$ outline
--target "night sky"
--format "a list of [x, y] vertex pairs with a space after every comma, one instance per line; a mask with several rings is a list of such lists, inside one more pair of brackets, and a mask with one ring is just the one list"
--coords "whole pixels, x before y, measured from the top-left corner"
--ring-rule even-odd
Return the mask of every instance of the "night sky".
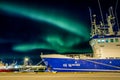
[[[35, 58], [39, 58], [39, 56], [41, 52], [49, 54], [55, 53], [59, 54], [84, 53], [90, 53], [92, 52], [91, 48], [89, 44], [90, 36], [90, 27], [89, 11], [88, 7], [90, 7], [91, 8], [93, 13], [97, 13], [98, 15], [97, 17], [100, 21], [100, 15], [97, 0], [4, 0], [0, 0], [0, 58], [22, 58], [26, 56], [32, 57]], [[115, 9], [116, 0], [100, 0], [102, 7], [103, 13], [106, 13], [108, 8], [112, 5]], [[120, 8], [119, 4], [117, 10], [118, 17], [119, 19], [120, 12]]]

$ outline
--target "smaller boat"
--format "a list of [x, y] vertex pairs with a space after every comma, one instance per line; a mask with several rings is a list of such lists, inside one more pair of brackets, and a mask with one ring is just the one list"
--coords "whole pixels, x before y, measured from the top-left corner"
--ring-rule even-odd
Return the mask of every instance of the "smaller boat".
[[8, 66], [8, 64], [4, 64], [1, 60], [0, 63], [0, 72], [13, 72], [19, 70], [12, 64]]

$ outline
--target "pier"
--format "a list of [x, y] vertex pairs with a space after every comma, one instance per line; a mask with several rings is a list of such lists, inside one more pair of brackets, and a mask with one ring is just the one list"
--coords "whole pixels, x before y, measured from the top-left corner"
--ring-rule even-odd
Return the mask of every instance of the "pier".
[[0, 80], [120, 80], [120, 72], [64, 72], [60, 73], [62, 72], [57, 73], [47, 72], [37, 72], [39, 73], [33, 72], [29, 72], [29, 73], [27, 72], [23, 73], [19, 72], [16, 72], [12, 73], [0, 73]]

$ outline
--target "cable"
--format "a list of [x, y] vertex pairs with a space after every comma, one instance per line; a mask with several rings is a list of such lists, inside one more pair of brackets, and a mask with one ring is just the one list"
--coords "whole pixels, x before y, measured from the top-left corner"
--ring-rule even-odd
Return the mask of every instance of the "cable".
[[120, 30], [119, 27], [118, 19], [117, 14], [117, 12], [118, 0], [116, 2], [115, 8], [115, 12], [116, 20], [118, 28], [118, 32]]
[[103, 24], [103, 25], [105, 28], [104, 24], [104, 20], [101, 7], [100, 2], [99, 0], [98, 1], [98, 3], [99, 7], [102, 20]]

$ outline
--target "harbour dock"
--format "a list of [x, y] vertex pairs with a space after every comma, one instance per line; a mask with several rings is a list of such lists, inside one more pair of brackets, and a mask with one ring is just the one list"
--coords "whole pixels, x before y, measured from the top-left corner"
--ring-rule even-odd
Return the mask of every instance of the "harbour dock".
[[11, 72], [7, 73], [3, 72], [5, 73], [0, 73], [0, 80], [120, 80], [120, 72], [61, 72], [57, 73], [53, 72], [54, 73], [50, 72], [23, 72], [25, 73], [21, 72], [23, 73], [19, 72]]

